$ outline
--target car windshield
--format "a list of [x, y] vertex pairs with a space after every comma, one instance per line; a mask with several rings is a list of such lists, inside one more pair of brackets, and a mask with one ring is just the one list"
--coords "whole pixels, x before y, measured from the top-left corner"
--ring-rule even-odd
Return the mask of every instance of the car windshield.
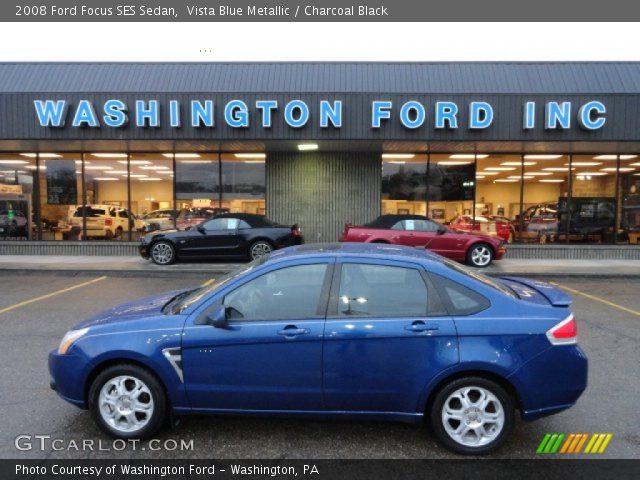
[[449, 259], [443, 258], [442, 261], [444, 265], [453, 270], [464, 275], [469, 276], [478, 281], [507, 295], [518, 298], [514, 291], [504, 284], [472, 269]]
[[269, 255], [265, 255], [249, 263], [242, 265], [230, 272], [218, 278], [209, 285], [185, 292], [175, 297], [164, 306], [164, 312], [172, 314], [179, 314], [201, 299], [207, 296], [214, 291], [232, 280], [248, 272], [267, 261]]

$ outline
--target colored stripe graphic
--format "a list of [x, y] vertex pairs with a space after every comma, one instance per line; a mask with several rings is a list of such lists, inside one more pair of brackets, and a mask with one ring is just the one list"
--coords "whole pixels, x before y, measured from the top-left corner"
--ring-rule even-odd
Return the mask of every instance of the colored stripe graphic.
[[[580, 454], [578, 453], [602, 454], [606, 449], [613, 436], [611, 433], [572, 433], [568, 434], [560, 433], [547, 433], [542, 440], [537, 449], [537, 454], [553, 454], [557, 453], [564, 454]], [[583, 448], [586, 443], [586, 447], [583, 453]]]
[[593, 436], [586, 448], [584, 453], [600, 454], [604, 452], [613, 435], [609, 433], [596, 433], [598, 434], [593, 434]]
[[576, 447], [576, 449], [574, 453], [579, 453], [589, 436], [589, 434], [588, 433], [584, 433], [580, 435], [582, 436], [582, 437], [580, 441]]
[[551, 434], [546, 434], [539, 446], [536, 453], [548, 454], [552, 454], [556, 453], [562, 443], [562, 441], [565, 437], [565, 433], [555, 433]]

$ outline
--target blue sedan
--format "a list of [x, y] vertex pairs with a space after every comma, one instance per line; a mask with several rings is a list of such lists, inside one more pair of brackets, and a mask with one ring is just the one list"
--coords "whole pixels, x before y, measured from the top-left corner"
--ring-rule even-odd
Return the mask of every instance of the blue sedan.
[[462, 454], [488, 454], [503, 444], [513, 428], [517, 411], [524, 420], [532, 420], [572, 407], [587, 386], [587, 359], [577, 343], [576, 322], [570, 309], [571, 298], [547, 283], [521, 278], [492, 279], [439, 256], [411, 248], [386, 245], [346, 243], [289, 247], [249, 263], [207, 287], [158, 295], [113, 308], [72, 328], [49, 357], [51, 385], [62, 398], [91, 412], [99, 428], [118, 438], [142, 438], [151, 436], [166, 423], [169, 414], [251, 414], [391, 420], [418, 423], [426, 419], [436, 437], [448, 448]]

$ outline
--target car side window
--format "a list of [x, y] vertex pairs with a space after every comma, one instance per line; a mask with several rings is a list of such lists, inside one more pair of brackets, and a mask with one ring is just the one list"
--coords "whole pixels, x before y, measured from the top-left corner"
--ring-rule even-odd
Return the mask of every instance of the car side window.
[[344, 263], [341, 270], [337, 312], [341, 316], [389, 316], [393, 317], [416, 316], [423, 317], [427, 315], [428, 289], [418, 269], [393, 266], [366, 264]]
[[238, 228], [240, 220], [236, 218], [216, 218], [206, 222], [203, 226], [208, 231], [215, 231], [234, 230]]
[[434, 222], [433, 222], [426, 220], [413, 220], [414, 223], [415, 221], [415, 230], [419, 231], [428, 232], [434, 232], [438, 230], [439, 226], [439, 225]]
[[252, 280], [226, 295], [223, 301], [229, 321], [276, 320], [316, 318], [328, 264], [324, 263], [288, 267], [269, 272], [257, 278]]
[[488, 299], [476, 292], [458, 283], [436, 274], [429, 273], [432, 281], [436, 286], [450, 314], [456, 316], [463, 316], [475, 314], [488, 308], [491, 305]]
[[393, 230], [405, 230], [404, 221], [398, 221], [398, 222], [394, 224], [391, 228]]

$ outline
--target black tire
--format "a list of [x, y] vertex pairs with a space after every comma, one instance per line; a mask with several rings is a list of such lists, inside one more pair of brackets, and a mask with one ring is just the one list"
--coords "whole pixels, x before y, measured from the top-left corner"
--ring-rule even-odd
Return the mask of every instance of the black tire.
[[[168, 403], [164, 389], [159, 380], [147, 370], [136, 365], [123, 363], [119, 365], [111, 366], [99, 373], [91, 385], [88, 395], [88, 406], [94, 420], [100, 429], [112, 437], [125, 439], [148, 438], [160, 430], [166, 422], [168, 414]], [[119, 377], [133, 378], [143, 383], [149, 390], [152, 403], [152, 413], [141, 428], [133, 431], [124, 431], [113, 426], [104, 419], [100, 407], [100, 395], [103, 388], [109, 381]], [[142, 395], [148, 395], [145, 391]]]
[[116, 228], [114, 238], [122, 239], [123, 235], [123, 228], [119, 226], [119, 227]]
[[[508, 439], [515, 425], [515, 403], [511, 395], [497, 383], [482, 377], [467, 377], [454, 380], [440, 389], [434, 397], [429, 414], [431, 428], [435, 436], [445, 447], [454, 452], [465, 455], [482, 455], [491, 453], [500, 448]], [[470, 387], [469, 394], [469, 399], [475, 388], [480, 388], [490, 392], [496, 400], [492, 400], [491, 405], [486, 408], [493, 408], [497, 411], [497, 407], [493, 402], [498, 401], [504, 415], [504, 420], [502, 426], [493, 439], [489, 438], [486, 442], [478, 446], [471, 446], [460, 443], [447, 433], [443, 418], [443, 409], [447, 400], [455, 392], [466, 387]], [[450, 423], [449, 428], [456, 428], [455, 423]], [[455, 422], [452, 418], [448, 422]], [[452, 399], [450, 403], [456, 400]], [[462, 409], [466, 408], [461, 405]], [[463, 423], [462, 419], [459, 424]]]
[[272, 252], [275, 248], [269, 241], [260, 239], [255, 241], [250, 244], [248, 250], [247, 255], [250, 260], [254, 260], [262, 256], [267, 255]]
[[175, 262], [177, 257], [175, 248], [171, 242], [165, 240], [161, 240], [152, 244], [149, 248], [149, 255], [152, 261], [158, 265], [170, 265]]
[[480, 242], [472, 245], [468, 250], [466, 256], [466, 261], [468, 265], [478, 268], [484, 268], [488, 266], [492, 263], [495, 256], [493, 249], [491, 246], [485, 243]]

